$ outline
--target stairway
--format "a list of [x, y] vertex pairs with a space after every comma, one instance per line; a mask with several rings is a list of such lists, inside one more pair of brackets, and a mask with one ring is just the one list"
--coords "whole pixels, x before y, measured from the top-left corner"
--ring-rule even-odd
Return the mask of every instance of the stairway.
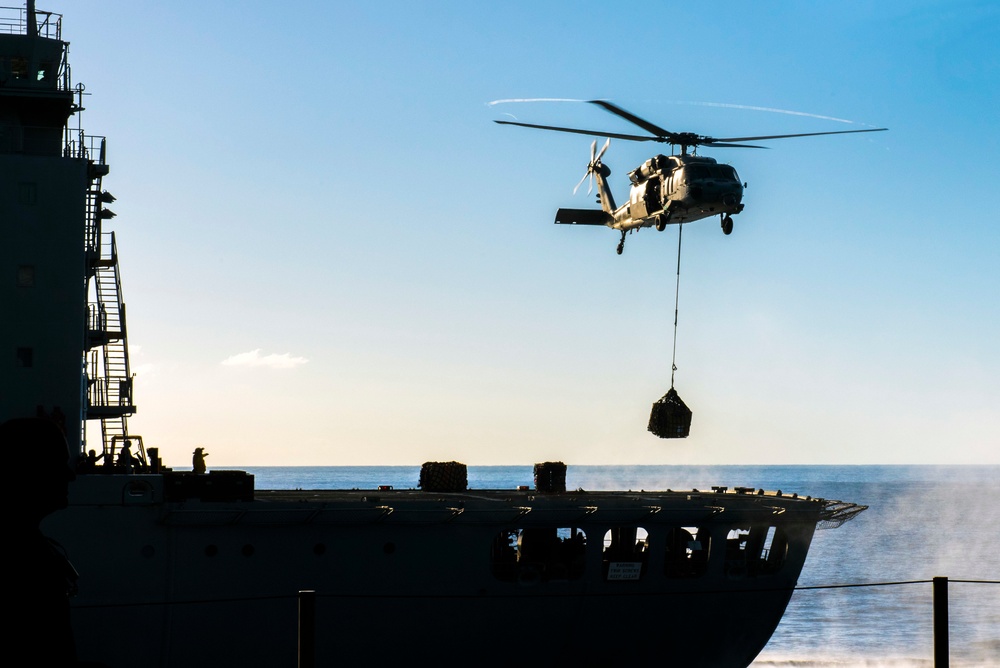
[[89, 304], [87, 372], [89, 391], [88, 419], [101, 419], [103, 450], [106, 462], [113, 461], [116, 449], [128, 436], [127, 417], [135, 412], [132, 396], [132, 376], [129, 365], [125, 305], [122, 299], [117, 250], [114, 232], [102, 234], [91, 264], [95, 301]]

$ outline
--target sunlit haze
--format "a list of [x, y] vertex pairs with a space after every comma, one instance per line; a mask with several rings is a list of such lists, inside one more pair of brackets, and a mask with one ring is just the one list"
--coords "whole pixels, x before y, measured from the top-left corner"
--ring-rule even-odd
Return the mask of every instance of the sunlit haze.
[[[990, 2], [745, 3], [329, 2], [38, 0], [38, 9], [61, 13], [74, 82], [86, 85], [82, 128], [107, 138], [114, 212], [138, 410], [128, 425], [171, 466], [188, 467], [196, 445], [209, 451], [209, 466], [395, 464], [456, 460], [472, 465], [565, 461], [572, 464], [1000, 463], [1000, 294], [997, 214], [1000, 5]], [[889, 132], [770, 141], [766, 150], [703, 147], [699, 152], [733, 165], [748, 186], [732, 235], [723, 236], [717, 217], [684, 226], [675, 385], [694, 415], [689, 439], [661, 441], [646, 430], [651, 404], [670, 388], [678, 227], [632, 233], [617, 256], [618, 233], [603, 227], [553, 225], [557, 207], [596, 207], [584, 188], [571, 192], [586, 170], [592, 137], [497, 125], [495, 119], [633, 133], [636, 127], [581, 100], [606, 99], [666, 129], [726, 137], [888, 127]], [[618, 203], [627, 199], [629, 171], [670, 146], [612, 140], [604, 159]]]

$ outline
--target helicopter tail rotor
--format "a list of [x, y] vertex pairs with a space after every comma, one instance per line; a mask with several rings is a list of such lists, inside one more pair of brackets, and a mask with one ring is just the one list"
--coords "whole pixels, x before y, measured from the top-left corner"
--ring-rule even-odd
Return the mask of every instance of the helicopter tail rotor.
[[587, 193], [589, 195], [593, 192], [594, 176], [596, 172], [603, 172], [604, 167], [600, 160], [610, 145], [610, 138], [608, 138], [598, 153], [596, 148], [597, 142], [596, 138], [591, 144], [590, 159], [586, 173], [573, 189], [574, 195], [583, 183], [589, 178], [588, 190]]

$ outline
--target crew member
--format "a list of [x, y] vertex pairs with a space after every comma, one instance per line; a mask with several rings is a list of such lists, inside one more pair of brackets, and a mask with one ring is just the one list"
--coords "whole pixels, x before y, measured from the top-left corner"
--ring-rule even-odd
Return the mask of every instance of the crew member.
[[207, 469], [205, 459], [209, 453], [205, 452], [202, 447], [199, 447], [194, 450], [193, 457], [193, 472], [196, 474], [205, 474]]

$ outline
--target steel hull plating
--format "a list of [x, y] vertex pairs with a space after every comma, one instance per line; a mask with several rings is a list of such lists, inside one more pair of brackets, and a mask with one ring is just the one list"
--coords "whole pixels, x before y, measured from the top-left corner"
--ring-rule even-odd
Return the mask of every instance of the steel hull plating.
[[[92, 475], [78, 479], [71, 508], [49, 519], [44, 530], [64, 545], [81, 576], [73, 620], [81, 659], [119, 665], [186, 666], [295, 666], [296, 660], [298, 590], [316, 590], [317, 666], [366, 660], [411, 662], [421, 656], [439, 665], [504, 665], [518, 657], [531, 657], [532, 665], [617, 665], [631, 660], [663, 665], [747, 666], [765, 645], [784, 612], [824, 506], [822, 502], [743, 493], [616, 492], [539, 494], [502, 490], [437, 495], [418, 491], [260, 492], [254, 501], [165, 501], [159, 476]], [[507, 531], [573, 527], [587, 536], [576, 569], [526, 577], [522, 571], [502, 578], [492, 546]], [[777, 526], [786, 543], [777, 568], [755, 572], [756, 551], [749, 562], [726, 537], [735, 527]], [[642, 571], [635, 580], [609, 580], [607, 532], [623, 526], [643, 528]], [[702, 527], [701, 542], [713, 544], [703, 571], [696, 575], [670, 575], [668, 527]], [[734, 569], [734, 553], [751, 569]]]

